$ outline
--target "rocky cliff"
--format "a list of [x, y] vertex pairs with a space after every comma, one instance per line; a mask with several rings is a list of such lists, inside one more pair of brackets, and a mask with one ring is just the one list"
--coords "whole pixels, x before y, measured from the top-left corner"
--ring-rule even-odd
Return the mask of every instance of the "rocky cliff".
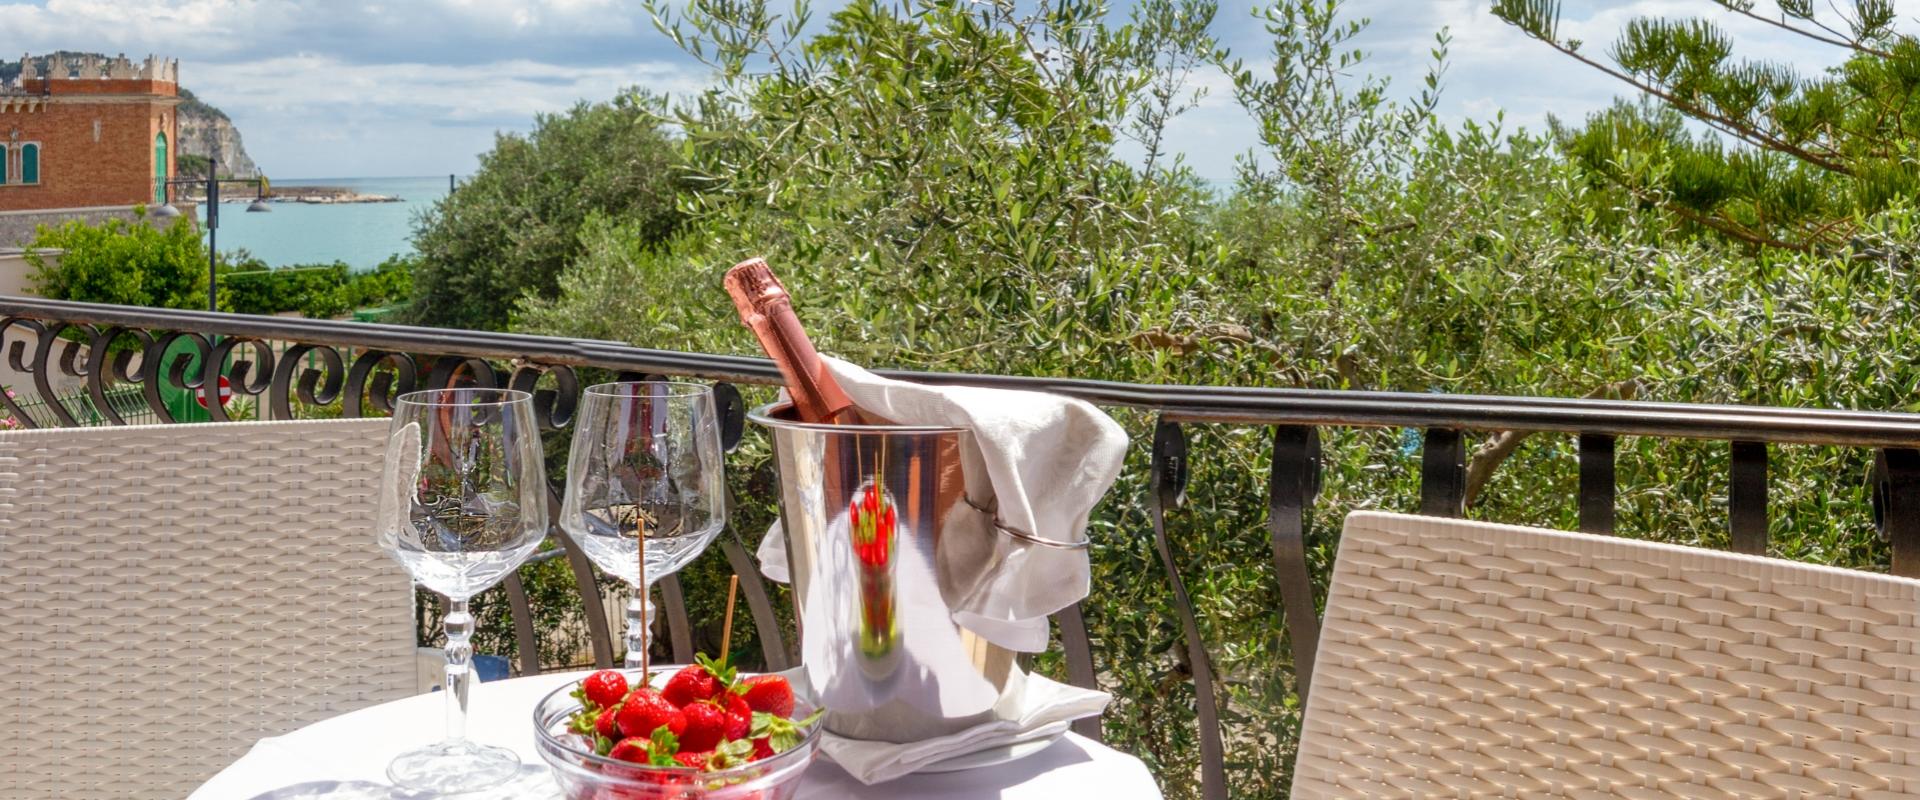
[[[178, 108], [178, 152], [182, 158], [176, 169], [183, 173], [203, 174], [205, 159], [217, 149], [220, 157], [219, 173], [225, 176], [248, 178], [258, 175], [258, 168], [246, 152], [239, 133], [225, 113], [201, 101], [183, 87], [178, 91], [183, 101]], [[187, 169], [189, 160], [201, 166], [192, 170]]]

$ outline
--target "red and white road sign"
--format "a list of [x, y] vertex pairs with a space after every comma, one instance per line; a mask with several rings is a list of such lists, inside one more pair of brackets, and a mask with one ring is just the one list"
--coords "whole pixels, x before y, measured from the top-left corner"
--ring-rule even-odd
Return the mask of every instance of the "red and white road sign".
[[[224, 408], [230, 403], [233, 394], [228, 377], [223, 375], [218, 377], [218, 396], [220, 404]], [[195, 392], [194, 397], [195, 401], [204, 408], [208, 406], [203, 392]]]

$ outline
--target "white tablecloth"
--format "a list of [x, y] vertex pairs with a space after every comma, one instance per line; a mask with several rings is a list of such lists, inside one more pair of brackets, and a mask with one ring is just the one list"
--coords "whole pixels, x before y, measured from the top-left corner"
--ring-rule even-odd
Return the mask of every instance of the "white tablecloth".
[[[433, 693], [367, 708], [314, 724], [282, 736], [260, 740], [250, 752], [195, 791], [188, 800], [286, 800], [323, 797], [335, 800], [414, 797], [391, 790], [384, 777], [387, 763], [398, 752], [438, 740], [444, 729], [444, 697]], [[1070, 733], [1043, 751], [1005, 765], [952, 773], [913, 775], [873, 787], [863, 786], [825, 758], [817, 758], [804, 779], [799, 797], [874, 800], [885, 798], [1044, 800], [1066, 797], [1097, 797], [1103, 800], [1157, 800], [1162, 796], [1150, 773], [1138, 759]], [[475, 685], [470, 700], [469, 732], [476, 741], [515, 749], [523, 761], [523, 778], [504, 789], [479, 795], [490, 798], [544, 798], [558, 796], [533, 745], [532, 709], [540, 697], [586, 672], [522, 678]]]

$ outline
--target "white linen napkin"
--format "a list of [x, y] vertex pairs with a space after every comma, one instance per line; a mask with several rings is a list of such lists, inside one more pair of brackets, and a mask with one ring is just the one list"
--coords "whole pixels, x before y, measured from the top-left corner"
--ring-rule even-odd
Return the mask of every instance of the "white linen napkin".
[[[1083, 538], [1091, 511], [1119, 475], [1128, 441], [1125, 431], [1107, 415], [1084, 401], [1046, 393], [960, 386], [932, 386], [887, 379], [845, 361], [822, 356], [830, 373], [862, 411], [895, 423], [965, 428], [972, 432], [961, 452], [966, 496], [945, 521], [940, 554], [942, 573], [954, 578], [948, 604], [954, 611], [954, 622], [1009, 650], [1037, 653], [1048, 648], [1048, 616], [1084, 598], [1090, 587], [1089, 551], [1026, 545], [995, 529], [996, 525], [1050, 541], [1075, 542]], [[776, 522], [756, 551], [764, 576], [779, 582], [788, 582], [785, 540]]]
[[951, 735], [904, 744], [851, 739], [823, 731], [820, 750], [860, 782], [870, 785], [898, 778], [956, 755], [980, 752], [987, 749], [1056, 737], [1066, 732], [1073, 720], [1100, 714], [1112, 698], [1108, 693], [1061, 684], [1041, 676], [1026, 676], [1021, 709], [1010, 718], [982, 724]]

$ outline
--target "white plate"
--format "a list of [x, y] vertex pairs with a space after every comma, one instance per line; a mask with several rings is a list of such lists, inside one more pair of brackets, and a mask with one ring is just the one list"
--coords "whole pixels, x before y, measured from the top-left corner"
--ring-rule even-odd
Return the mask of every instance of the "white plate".
[[1064, 735], [1064, 731], [1054, 736], [1007, 745], [998, 746], [937, 761], [917, 769], [915, 773], [947, 773], [1006, 764], [1037, 753], [1047, 748]]

